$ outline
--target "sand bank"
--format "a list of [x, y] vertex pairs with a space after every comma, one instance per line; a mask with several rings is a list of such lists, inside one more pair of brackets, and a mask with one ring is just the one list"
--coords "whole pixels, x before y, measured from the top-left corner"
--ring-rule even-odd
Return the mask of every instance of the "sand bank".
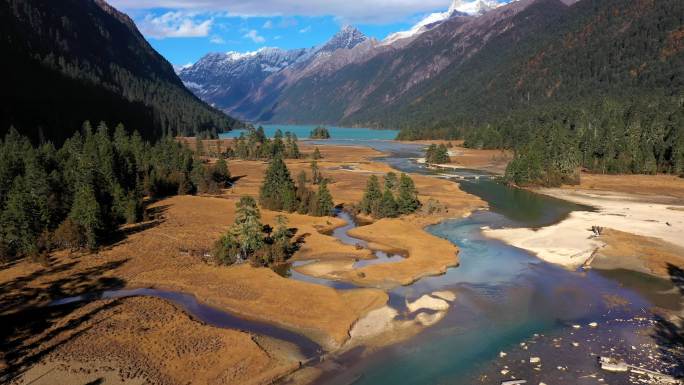
[[684, 247], [684, 215], [670, 204], [649, 202], [645, 194], [631, 194], [580, 189], [561, 188], [563, 189], [539, 189], [538, 192], [577, 203], [596, 207], [596, 212], [572, 212], [569, 217], [557, 224], [536, 230], [530, 229], [513, 229], [485, 230], [486, 235], [506, 242], [534, 253], [542, 259], [571, 268], [576, 268], [584, 264], [595, 253], [605, 247], [607, 238], [593, 236], [592, 225], [658, 240], [680, 248]]
[[[413, 144], [418, 143], [423, 144], [427, 147], [431, 144], [440, 144], [451, 145], [448, 150], [451, 163], [448, 164], [436, 165], [443, 168], [460, 169], [464, 168], [481, 170], [500, 175], [504, 174], [508, 164], [513, 158], [513, 152], [509, 150], [503, 150], [493, 149], [495, 150], [464, 148], [462, 140], [453, 141], [439, 140], [426, 140], [414, 142], [404, 142]], [[424, 163], [424, 158], [418, 161]]]

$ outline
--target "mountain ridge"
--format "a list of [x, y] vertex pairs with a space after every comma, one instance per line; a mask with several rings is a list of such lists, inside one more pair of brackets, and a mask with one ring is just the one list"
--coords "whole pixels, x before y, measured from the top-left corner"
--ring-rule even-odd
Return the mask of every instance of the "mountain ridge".
[[113, 124], [121, 122], [130, 129], [137, 129], [147, 138], [153, 139], [169, 133], [190, 135], [201, 131], [220, 131], [240, 125], [237, 121], [210, 107], [185, 88], [170, 63], [149, 45], [130, 18], [102, 0], [66, 0], [58, 2], [43, 0], [7, 0], [0, 5], [1, 30], [0, 45], [6, 54], [2, 64], [6, 72], [14, 75], [8, 78], [7, 90], [13, 94], [9, 102], [3, 104], [0, 122], [0, 134], [4, 133], [12, 124], [34, 140], [49, 140], [60, 142], [78, 130], [84, 120], [103, 121]]

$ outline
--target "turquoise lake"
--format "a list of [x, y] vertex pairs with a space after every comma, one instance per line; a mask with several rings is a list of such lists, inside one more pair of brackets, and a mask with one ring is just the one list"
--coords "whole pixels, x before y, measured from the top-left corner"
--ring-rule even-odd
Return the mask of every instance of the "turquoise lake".
[[[332, 139], [337, 140], [391, 140], [395, 139], [399, 131], [397, 130], [379, 130], [367, 128], [361, 128], [329, 126], [325, 126], [328, 130]], [[311, 131], [320, 125], [302, 125], [271, 124], [267, 125], [262, 125], [267, 136], [272, 138], [276, 130], [280, 129], [283, 133], [287, 131], [293, 133], [300, 139], [307, 139]], [[244, 130], [236, 130], [220, 134], [220, 138], [234, 138], [239, 137]]]

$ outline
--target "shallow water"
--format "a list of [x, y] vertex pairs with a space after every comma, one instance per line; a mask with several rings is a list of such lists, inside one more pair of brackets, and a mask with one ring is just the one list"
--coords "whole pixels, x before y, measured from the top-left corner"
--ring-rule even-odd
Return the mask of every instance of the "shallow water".
[[[481, 383], [494, 383], [511, 378], [502, 376], [492, 378], [492, 366], [496, 363], [499, 352], [512, 349], [535, 334], [550, 333], [561, 335], [572, 333], [572, 325], [593, 322], [607, 322], [640, 314], [658, 302], [673, 300], [661, 281], [637, 280], [640, 284], [624, 284], [625, 277], [634, 282], [632, 275], [624, 273], [572, 272], [544, 262], [525, 251], [483, 236], [482, 227], [540, 227], [555, 223], [565, 218], [570, 212], [589, 208], [522, 190], [510, 188], [475, 170], [428, 170], [411, 159], [421, 156], [423, 146], [367, 141], [362, 143], [393, 155], [379, 159], [402, 171], [423, 173], [443, 177], [451, 175], [468, 179], [459, 183], [462, 189], [487, 201], [491, 210], [474, 212], [469, 218], [449, 220], [427, 228], [432, 234], [449, 240], [459, 247], [460, 267], [448, 269], [447, 274], [422, 279], [411, 285], [395, 289], [390, 292], [394, 304], [406, 299], [413, 299], [436, 290], [452, 290], [458, 295], [444, 320], [409, 341], [388, 347], [361, 359], [339, 360], [345, 363], [343, 373], [327, 375], [320, 383], [331, 384], [346, 383], [351, 372], [358, 385], [404, 384], [419, 385], [480, 383], [479, 374], [490, 373], [488, 379]], [[554, 368], [548, 367], [537, 373], [529, 364], [516, 373], [522, 377], [538, 378], [542, 374], [551, 378]], [[588, 356], [579, 360], [584, 367], [595, 367], [595, 358]], [[610, 308], [607, 297], [622, 299], [624, 306]]]
[[[330, 126], [325, 126], [330, 134], [331, 139], [340, 140], [391, 140], [395, 139], [399, 131], [397, 130], [379, 130], [367, 128], [358, 128]], [[300, 139], [307, 139], [314, 128], [318, 127], [318, 125], [288, 125], [271, 124], [262, 126], [267, 137], [273, 137], [277, 128], [284, 132], [288, 131], [295, 134]], [[234, 138], [239, 137], [244, 130], [236, 130], [220, 134], [220, 138]]]
[[235, 329], [279, 339], [294, 344], [307, 359], [321, 354], [322, 350], [320, 346], [307, 338], [294, 332], [266, 323], [247, 319], [199, 302], [194, 296], [185, 293], [149, 288], [140, 288], [138, 289], [127, 289], [106, 291], [56, 300], [49, 304], [49, 306], [62, 306], [80, 302], [101, 299], [123, 298], [137, 296], [146, 296], [159, 298], [167, 300], [175, 304], [199, 320], [215, 327]]

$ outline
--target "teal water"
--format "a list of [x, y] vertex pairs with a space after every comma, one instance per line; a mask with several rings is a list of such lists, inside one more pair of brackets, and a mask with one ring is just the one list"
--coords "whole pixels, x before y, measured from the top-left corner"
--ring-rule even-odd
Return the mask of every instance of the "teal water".
[[[325, 126], [331, 135], [331, 139], [338, 140], [391, 140], [395, 139], [399, 131], [397, 130], [381, 130], [366, 128], [360, 128], [329, 126]], [[287, 131], [296, 134], [299, 139], [307, 139], [311, 131], [319, 125], [288, 125], [270, 124], [262, 126], [265, 132], [268, 137], [273, 137], [277, 129], [280, 129], [283, 133]], [[234, 138], [239, 137], [244, 130], [236, 130], [220, 134], [220, 138]]]
[[[489, 203], [491, 209], [473, 213], [470, 217], [446, 221], [428, 228], [429, 232], [452, 242], [459, 247], [460, 266], [449, 269], [445, 275], [424, 278], [411, 285], [390, 291], [390, 305], [403, 311], [401, 303], [436, 290], [451, 290], [457, 293], [457, 299], [441, 322], [409, 340], [383, 349], [361, 358], [351, 353], [337, 360], [342, 369], [328, 372], [317, 383], [329, 385], [383, 385], [388, 384], [427, 385], [441, 384], [466, 385], [478, 383], [497, 384], [506, 379], [493, 369], [500, 351], [510, 351], [537, 334], [572, 335], [572, 324], [602, 323], [635, 316], [654, 305], [654, 297], [641, 294], [648, 291], [657, 297], [663, 286], [646, 282], [638, 291], [623, 283], [624, 275], [608, 276], [592, 271], [572, 272], [544, 262], [525, 251], [483, 236], [481, 228], [522, 227], [540, 227], [560, 221], [574, 210], [586, 210], [590, 208], [508, 187], [475, 170], [431, 171], [411, 160], [421, 155], [421, 146], [388, 142], [356, 141], [353, 145], [367, 145], [392, 154], [381, 159], [399, 170], [443, 177], [469, 177], [458, 182], [463, 190], [481, 197]], [[529, 379], [544, 379], [546, 383], [558, 383], [558, 370], [554, 367], [544, 367], [536, 372], [531, 365], [524, 365], [517, 374]], [[604, 301], [604, 296], [616, 296], [626, 300], [626, 305], [618, 309], [611, 308]], [[588, 354], [579, 361], [585, 370], [595, 370], [595, 358]], [[608, 338], [614, 333], [632, 333], [626, 326], [624, 330], [598, 331]], [[479, 376], [483, 371], [495, 375], [482, 382]]]

